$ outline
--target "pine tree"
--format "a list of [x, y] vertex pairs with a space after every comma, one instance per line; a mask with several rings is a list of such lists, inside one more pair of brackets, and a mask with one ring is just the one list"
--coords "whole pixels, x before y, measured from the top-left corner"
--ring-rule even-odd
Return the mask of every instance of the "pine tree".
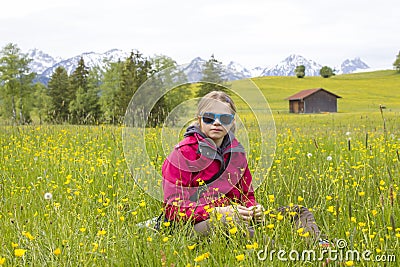
[[161, 97], [152, 108], [148, 120], [148, 126], [153, 127], [163, 124], [167, 117], [169, 116], [169, 120], [173, 125], [178, 116], [170, 114], [170, 113], [174, 108], [186, 100], [191, 95], [187, 85], [183, 85], [173, 89], [168, 92], [159, 91], [163, 88], [166, 89], [171, 89], [170, 86], [179, 80], [183, 84], [186, 80], [186, 75], [177, 69], [177, 63], [171, 58], [162, 55], [151, 59], [153, 72], [157, 73], [163, 71], [162, 77], [160, 77], [156, 74], [152, 76], [152, 87], [156, 89], [151, 93], [155, 96], [152, 99], [156, 98], [156, 93]]
[[29, 63], [32, 61], [26, 55], [22, 54], [19, 48], [15, 44], [9, 43], [0, 52], [0, 100], [2, 104], [2, 110], [1, 114], [7, 118], [11, 118], [11, 122], [14, 124], [23, 124], [31, 122], [30, 112], [32, 109], [33, 81], [35, 74], [30, 72]]
[[86, 122], [89, 111], [85, 104], [86, 104], [86, 96], [88, 89], [88, 79], [89, 71], [84, 62], [83, 58], [81, 57], [78, 63], [77, 67], [71, 75], [70, 78], [70, 84], [71, 92], [73, 92], [73, 96], [72, 100], [69, 105], [69, 110], [71, 114], [72, 118], [72, 123], [84, 124]]
[[145, 58], [138, 52], [131, 52], [130, 56], [125, 60], [122, 70], [121, 80], [121, 87], [118, 93], [119, 102], [117, 104], [117, 112], [118, 122], [120, 123], [123, 121], [125, 113], [131, 99], [137, 90], [147, 79], [152, 72], [152, 68], [151, 63], [147, 58]]
[[89, 71], [88, 82], [88, 88], [85, 101], [86, 101], [86, 108], [88, 112], [87, 117], [86, 123], [91, 123], [89, 124], [97, 123], [99, 120], [101, 116], [101, 112], [99, 100], [100, 100], [99, 94], [100, 90], [100, 86], [102, 79], [102, 73], [99, 67], [94, 67]]
[[119, 114], [117, 110], [119, 105], [120, 100], [118, 97], [122, 82], [122, 73], [123, 63], [119, 61], [114, 63], [109, 62], [104, 73], [102, 82], [100, 86], [100, 106], [102, 114], [102, 121], [109, 123], [115, 124], [119, 121], [118, 114]]
[[72, 100], [73, 100], [74, 94], [71, 90], [68, 74], [64, 67], [58, 66], [55, 70], [50, 79], [48, 85], [48, 94], [51, 99], [51, 105], [49, 105], [47, 113], [50, 121], [58, 123], [67, 122], [69, 117], [69, 106]]
[[227, 91], [220, 85], [226, 80], [223, 78], [224, 72], [223, 67], [221, 62], [220, 62], [214, 58], [213, 54], [210, 59], [205, 63], [205, 67], [202, 73], [204, 75], [203, 76], [202, 80], [207, 82], [202, 83], [202, 84], [197, 94], [198, 97], [201, 97], [212, 91], [217, 90]]

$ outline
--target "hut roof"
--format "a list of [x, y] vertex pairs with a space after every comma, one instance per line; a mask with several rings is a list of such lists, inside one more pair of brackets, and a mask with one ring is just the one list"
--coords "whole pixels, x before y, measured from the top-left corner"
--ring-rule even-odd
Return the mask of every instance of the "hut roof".
[[301, 91], [285, 99], [286, 100], [302, 100], [319, 91], [324, 91], [338, 98], [342, 98], [341, 97], [322, 88], [316, 88], [312, 89], [309, 89]]

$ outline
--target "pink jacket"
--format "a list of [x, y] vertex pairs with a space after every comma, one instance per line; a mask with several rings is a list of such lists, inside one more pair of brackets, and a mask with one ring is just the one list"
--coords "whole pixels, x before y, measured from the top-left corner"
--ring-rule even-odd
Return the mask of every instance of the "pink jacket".
[[[252, 177], [247, 165], [247, 161], [244, 149], [238, 141], [234, 138], [233, 134], [226, 135], [221, 147], [216, 147], [196, 126], [190, 126], [185, 134], [185, 138], [178, 144], [164, 162], [162, 169], [163, 180], [164, 202], [166, 214], [166, 219], [171, 221], [190, 220], [196, 223], [208, 219], [210, 208], [220, 206], [225, 206], [229, 205], [233, 202], [249, 207], [257, 204], [254, 197], [254, 192], [251, 185]], [[221, 164], [226, 165], [229, 158], [229, 162], [225, 169], [219, 177], [213, 182], [202, 187], [205, 181], [209, 180], [220, 170]], [[196, 201], [197, 194], [199, 196]]]

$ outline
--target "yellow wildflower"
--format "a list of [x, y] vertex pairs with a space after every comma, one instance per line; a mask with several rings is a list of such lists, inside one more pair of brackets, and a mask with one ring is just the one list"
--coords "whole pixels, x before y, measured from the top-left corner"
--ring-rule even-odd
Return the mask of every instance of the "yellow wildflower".
[[26, 250], [24, 249], [15, 249], [14, 251], [14, 255], [17, 257], [23, 257], [26, 252]]
[[229, 232], [232, 234], [236, 234], [237, 232], [237, 227], [232, 227], [234, 228], [229, 229]]
[[189, 245], [187, 246], [189, 250], [193, 250], [196, 246], [196, 244], [192, 244], [194, 245]]
[[245, 257], [245, 255], [243, 254], [239, 254], [241, 255], [237, 255], [236, 258], [237, 261], [243, 261]]
[[106, 231], [104, 230], [99, 230], [97, 234], [99, 236], [105, 235], [106, 233]]
[[208, 258], [209, 258], [210, 254], [211, 253], [207, 252], [205, 253], [200, 255], [193, 260], [196, 262], [200, 262]]
[[61, 250], [62, 249], [58, 248], [54, 250], [53, 253], [53, 254], [57, 256], [61, 254]]

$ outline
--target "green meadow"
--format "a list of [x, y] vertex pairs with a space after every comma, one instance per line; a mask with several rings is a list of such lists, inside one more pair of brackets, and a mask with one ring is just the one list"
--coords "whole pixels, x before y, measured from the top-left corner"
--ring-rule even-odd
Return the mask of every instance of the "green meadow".
[[[168, 152], [162, 150], [159, 137], [164, 134], [164, 138], [178, 139], [173, 129], [149, 129], [145, 138], [139, 135], [131, 137], [133, 145], [142, 146], [145, 141], [147, 151], [137, 154], [130, 163], [140, 172], [140, 176], [130, 174], [123, 150], [122, 127], [57, 125], [1, 126], [0, 138], [0, 265], [9, 266], [321, 266], [327, 258], [331, 258], [330, 266], [397, 266], [400, 259], [400, 214], [399, 191], [400, 165], [400, 74], [390, 71], [335, 76], [327, 79], [319, 77], [263, 77], [253, 79], [268, 101], [275, 119], [276, 131], [276, 148], [272, 163], [264, 162], [257, 149], [263, 145], [257, 138], [251, 139], [248, 155], [250, 169], [255, 170], [252, 178], [263, 181], [255, 192], [257, 200], [265, 207], [265, 223], [254, 226], [256, 235], [251, 239], [243, 227], [231, 225], [224, 226], [215, 221], [213, 234], [207, 237], [195, 236], [189, 226], [164, 223], [159, 232], [139, 227], [139, 223], [160, 214], [162, 203], [146, 194], [143, 184], [151, 184], [153, 190], [162, 190], [146, 180], [152, 182]], [[289, 114], [286, 98], [302, 90], [320, 87], [341, 96], [338, 100], [338, 113], [312, 114]], [[273, 212], [277, 207], [296, 205], [306, 206], [312, 211], [323, 233], [333, 244], [328, 250], [320, 247], [304, 229], [294, 227], [290, 216], [281, 216]], [[148, 165], [144, 164], [137, 157], [148, 157]], [[249, 136], [257, 135], [257, 129], [249, 129]]]

